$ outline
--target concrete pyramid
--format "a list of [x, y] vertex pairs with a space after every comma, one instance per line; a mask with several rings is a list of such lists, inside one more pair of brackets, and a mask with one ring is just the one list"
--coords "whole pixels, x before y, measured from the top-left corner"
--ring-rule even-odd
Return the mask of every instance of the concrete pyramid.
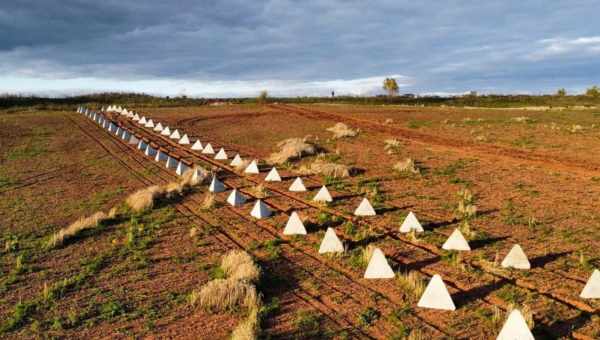
[[367, 198], [363, 198], [363, 199], [359, 205], [354, 212], [355, 217], [356, 216], [375, 216], [376, 214], [375, 210], [374, 209], [370, 203]]
[[307, 191], [307, 190], [301, 178], [299, 177], [297, 177], [290, 186], [288, 190], [292, 192], [303, 192]]
[[152, 119], [150, 119], [150, 121], [149, 119], [145, 125], [145, 127], [149, 128], [153, 128], [155, 127], [154, 123]]
[[181, 138], [181, 136], [178, 130], [176, 129], [170, 136], [171, 139], [176, 139], [176, 140]]
[[139, 121], [140, 119], [139, 115], [136, 113], [133, 117], [133, 119], [131, 120], [135, 121]]
[[219, 152], [215, 155], [214, 159], [217, 160], [224, 160], [228, 159], [228, 156], [224, 148], [220, 148]]
[[236, 167], [242, 164], [243, 162], [243, 160], [239, 154], [236, 154], [236, 155], [231, 162], [230, 165]]
[[196, 140], [196, 142], [192, 145], [191, 149], [194, 150], [201, 150], [203, 149], [202, 142], [201, 144], [200, 140]]
[[136, 137], [137, 136], [131, 135], [131, 137], [129, 141], [129, 144], [136, 145], [139, 143], [139, 139]]
[[194, 185], [201, 184], [205, 177], [205, 172], [199, 168], [197, 167], [196, 166], [193, 170], [193, 172], [191, 180], [191, 185]]
[[302, 221], [296, 212], [294, 210], [290, 216], [287, 222], [283, 232], [284, 235], [305, 235], [307, 234], [306, 230]]
[[147, 145], [144, 141], [140, 140], [138, 144], [137, 148], [143, 152], [145, 152], [146, 147], [147, 149]]
[[127, 130], [123, 130], [123, 132], [121, 138], [125, 141], [129, 141], [130, 137], [131, 139], [131, 135]]
[[532, 268], [527, 256], [519, 245], [516, 243], [501, 263], [502, 267], [507, 268], [524, 269], [524, 270]]
[[177, 166], [176, 170], [176, 174], [180, 176], [181, 176], [190, 168], [182, 161], [180, 161]]
[[258, 199], [255, 204], [251, 212], [251, 216], [252, 216], [258, 219], [268, 218], [271, 214], [271, 212], [265, 203], [260, 199]]
[[190, 143], [190, 142], [189, 138], [187, 134], [184, 134], [182, 138], [179, 140], [178, 144], [183, 145], [189, 145]]
[[535, 339], [528, 326], [523, 316], [519, 310], [515, 309], [512, 310], [507, 319], [496, 339], [499, 340], [535, 340]]
[[155, 161], [158, 162], [164, 162], [168, 159], [168, 155], [164, 152], [160, 150], [156, 153]]
[[168, 126], [162, 129], [164, 130], [161, 131], [161, 135], [168, 136], [170, 136], [171, 132]]
[[313, 201], [322, 202], [331, 202], [334, 200], [333, 199], [328, 190], [326, 187], [327, 186], [322, 186], [315, 196], [313, 197]]
[[444, 244], [443, 244], [442, 248], [446, 250], [469, 251], [471, 250], [467, 240], [464, 237], [460, 230], [457, 227], [453, 232], [448, 238]]
[[265, 181], [276, 182], [280, 182], [281, 180], [281, 178], [276, 168], [274, 166], [269, 172], [265, 178]]
[[225, 191], [225, 187], [223, 183], [222, 182], [218, 180], [216, 176], [213, 176], [211, 182], [209, 186], [209, 191], [215, 193], [217, 193]]
[[371, 257], [368, 265], [366, 270], [364, 274], [364, 279], [385, 279], [394, 278], [395, 274], [392, 269], [389, 265], [385, 256], [383, 252], [379, 248], [375, 248]]
[[333, 228], [329, 227], [326, 232], [322, 241], [319, 248], [319, 254], [328, 253], [340, 253], [344, 251], [344, 247], [342, 243], [336, 234]]
[[249, 174], [258, 174], [259, 172], [259, 171], [256, 159], [255, 161], [254, 159], [246, 168], [244, 171], [244, 173]]
[[420, 223], [416, 217], [413, 212], [409, 212], [408, 216], [405, 219], [402, 224], [400, 228], [400, 232], [405, 233], [412, 232], [410, 231], [422, 232], [424, 231]]
[[233, 189], [229, 196], [228, 195], [227, 201], [231, 206], [238, 207], [242, 205], [246, 202], [246, 198], [236, 189]]
[[600, 299], [600, 270], [595, 269], [586, 284], [580, 295], [581, 298], [588, 299]]
[[156, 155], [157, 151], [155, 149], [148, 145], [145, 151], [145, 154], [146, 156], [154, 158]]
[[147, 121], [145, 117], [143, 117], [137, 122], [141, 125], [146, 125], [147, 123]]
[[159, 132], [161, 132], [163, 129], [163, 127], [161, 123], [159, 121], [158, 125], [157, 123], [153, 130]]
[[213, 148], [211, 144], [209, 143], [207, 143], [201, 153], [204, 154], [213, 154], [215, 153]]
[[118, 126], [115, 132], [115, 135], [120, 136], [121, 132], [122, 134], [122, 129], [119, 127]]
[[428, 284], [417, 305], [420, 307], [425, 308], [444, 310], [455, 310], [456, 308], [452, 299], [440, 275], [435, 274], [432, 278]]
[[177, 165], [178, 167], [178, 160], [170, 156], [168, 156], [167, 160], [165, 165], [167, 169], [176, 169]]

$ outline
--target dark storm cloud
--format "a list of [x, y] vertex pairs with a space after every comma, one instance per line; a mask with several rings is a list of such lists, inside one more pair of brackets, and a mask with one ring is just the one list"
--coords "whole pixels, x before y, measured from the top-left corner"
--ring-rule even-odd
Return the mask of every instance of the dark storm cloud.
[[167, 79], [171, 80], [212, 82], [223, 81], [247, 81], [315, 82], [339, 79], [359, 79], [396, 74], [406, 76], [407, 91], [458, 92], [474, 89], [504, 92], [527, 90], [535, 92], [562, 86], [578, 89], [598, 81], [593, 74], [600, 74], [600, 25], [596, 17], [597, 1], [497, 1], [493, 2], [469, 1], [344, 1], [340, 0], [218, 1], [155, 1], [16, 0], [0, 2], [0, 77], [22, 78], [73, 79], [81, 77], [125, 81]]

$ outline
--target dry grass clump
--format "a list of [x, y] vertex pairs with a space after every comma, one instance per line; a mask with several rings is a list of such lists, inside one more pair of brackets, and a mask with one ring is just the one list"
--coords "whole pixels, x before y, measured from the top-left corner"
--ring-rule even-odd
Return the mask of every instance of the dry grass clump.
[[221, 267], [227, 276], [229, 278], [235, 280], [243, 280], [249, 282], [257, 282], [260, 276], [260, 269], [254, 262], [251, 256], [247, 253], [243, 251], [236, 251], [234, 250], [225, 255], [222, 259], [221, 263]]
[[308, 136], [303, 138], [290, 138], [282, 141], [277, 144], [280, 149], [280, 151], [271, 154], [267, 160], [270, 164], [281, 164], [293, 160], [299, 159], [305, 156], [309, 155], [313, 155], [317, 152], [317, 148], [314, 144], [307, 142]]
[[205, 195], [201, 205], [201, 210], [209, 210], [213, 209], [216, 205], [215, 195], [209, 192], [208, 191]]
[[397, 139], [388, 139], [384, 141], [385, 144], [384, 149], [388, 154], [392, 154], [397, 153], [400, 148], [402, 147], [402, 143]]
[[336, 139], [348, 137], [353, 137], [358, 135], [359, 131], [358, 129], [356, 130], [352, 129], [345, 124], [340, 122], [338, 122], [333, 126], [329, 128], [327, 128], [327, 131], [329, 131], [333, 133], [333, 138]]
[[61, 245], [68, 239], [87, 229], [91, 229], [96, 227], [103, 221], [109, 218], [109, 216], [103, 212], [97, 212], [89, 217], [81, 218], [79, 219], [67, 227], [62, 229], [53, 235], [49, 241], [48, 246], [52, 247], [56, 247]]
[[237, 327], [233, 331], [231, 335], [231, 340], [253, 340], [257, 339], [257, 334], [259, 330], [259, 326], [258, 309], [252, 309], [246, 319], [239, 323]]
[[252, 195], [258, 198], [265, 198], [269, 196], [270, 194], [269, 190], [261, 183], [258, 184], [250, 188], [249, 190]]
[[421, 277], [418, 273], [414, 271], [399, 273], [397, 276], [398, 281], [402, 289], [408, 293], [410, 297], [414, 300], [418, 299], [423, 293], [425, 289], [425, 285]]
[[393, 169], [399, 172], [405, 173], [420, 174], [420, 170], [416, 165], [415, 161], [410, 158], [408, 158], [403, 161], [397, 162], [393, 167]]
[[353, 169], [351, 167], [341, 164], [329, 162], [321, 158], [318, 158], [308, 166], [303, 166], [297, 171], [301, 174], [319, 174], [336, 178], [340, 178], [349, 177]]
[[139, 190], [132, 194], [128, 196], [125, 201], [126, 205], [130, 207], [134, 212], [141, 212], [153, 208], [155, 200], [164, 195], [165, 191], [163, 187], [155, 185], [149, 187]]
[[244, 159], [239, 163], [241, 164], [236, 165], [235, 168], [236, 170], [241, 171], [247, 168], [248, 166], [252, 161], [253, 160], [248, 159]]
[[238, 280], [226, 279], [216, 279], [205, 284], [198, 293], [192, 295], [190, 302], [193, 306], [197, 303], [208, 311], [216, 312], [237, 311], [240, 307], [249, 309], [256, 308], [259, 300], [255, 286], [247, 282]]
[[376, 248], [374, 245], [370, 244], [368, 246], [362, 250], [362, 259], [363, 263], [368, 264], [371, 258], [373, 253]]
[[[198, 185], [203, 184], [207, 181], [209, 177], [209, 173], [203, 168], [196, 166], [195, 168], [189, 169], [184, 173], [180, 182], [184, 188], [186, 188]], [[198, 171], [198, 175], [195, 175], [197, 169]]]

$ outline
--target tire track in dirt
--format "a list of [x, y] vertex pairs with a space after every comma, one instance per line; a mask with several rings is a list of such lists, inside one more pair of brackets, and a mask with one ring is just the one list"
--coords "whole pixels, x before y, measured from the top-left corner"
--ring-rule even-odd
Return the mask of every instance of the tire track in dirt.
[[[237, 175], [235, 171], [228, 167], [203, 155], [197, 155], [184, 148], [184, 153], [191, 154], [192, 158], [201, 159], [199, 160], [217, 167], [226, 169], [233, 174]], [[286, 196], [292, 199], [298, 200], [307, 205], [323, 211], [323, 208], [314, 204], [314, 203], [299, 199], [288, 194], [285, 193], [281, 196]], [[426, 248], [422, 248], [418, 245], [412, 244], [406, 239], [398, 238], [403, 242], [410, 245], [424, 250], [439, 256], [439, 253], [434, 252], [430, 249]], [[546, 296], [550, 299], [563, 304], [570, 305], [574, 308], [579, 309], [578, 307], [574, 306], [567, 302], [559, 300], [555, 297], [549, 296], [543, 292], [536, 291], [539, 293]], [[515, 285], [526, 289], [535, 291], [535, 287], [521, 283], [518, 281], [513, 281]], [[460, 285], [455, 282], [450, 282], [451, 286], [465, 294], [467, 292], [460, 288]], [[165, 142], [173, 144], [175, 148], [183, 148], [181, 146], [168, 139], [165, 138]], [[345, 216], [341, 216], [351, 220], [356, 220], [351, 217]], [[133, 125], [136, 129], [146, 131], [134, 125]], [[426, 275], [431, 276], [431, 273], [422, 272]], [[494, 303], [489, 303], [493, 305], [497, 304], [495, 300]], [[487, 272], [493, 276], [495, 274]], [[498, 279], [507, 279], [501, 277]], [[257, 183], [260, 181], [254, 181]], [[337, 214], [334, 210], [333, 212]]]
[[452, 151], [467, 157], [482, 158], [492, 158], [519, 163], [530, 163], [539, 166], [556, 170], [565, 170], [574, 172], [587, 177], [597, 176], [600, 171], [600, 164], [570, 158], [538, 153], [496, 145], [483, 145], [471, 142], [452, 139], [440, 136], [431, 135], [395, 126], [391, 126], [369, 120], [345, 116], [338, 114], [299, 107], [287, 104], [268, 104], [274, 110], [279, 110], [313, 119], [327, 119], [336, 122], [343, 122], [362, 129], [388, 133], [410, 142], [434, 147], [440, 151]]

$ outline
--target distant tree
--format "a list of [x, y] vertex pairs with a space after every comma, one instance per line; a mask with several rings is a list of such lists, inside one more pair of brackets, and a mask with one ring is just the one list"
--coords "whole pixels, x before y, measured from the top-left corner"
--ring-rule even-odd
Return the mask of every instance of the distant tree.
[[557, 96], [562, 97], [566, 96], [567, 93], [566, 90], [567, 89], [561, 88], [559, 89], [558, 89], [556, 94]]
[[596, 97], [600, 97], [600, 89], [599, 87], [594, 85], [594, 86], [590, 87], [592, 88], [587, 89], [586, 94], [587, 96]]
[[399, 86], [394, 78], [386, 78], [383, 82], [383, 89], [387, 91], [389, 96], [393, 96], [399, 93]]
[[257, 101], [260, 103], [266, 103], [268, 98], [268, 92], [266, 90], [262, 90], [257, 98]]

